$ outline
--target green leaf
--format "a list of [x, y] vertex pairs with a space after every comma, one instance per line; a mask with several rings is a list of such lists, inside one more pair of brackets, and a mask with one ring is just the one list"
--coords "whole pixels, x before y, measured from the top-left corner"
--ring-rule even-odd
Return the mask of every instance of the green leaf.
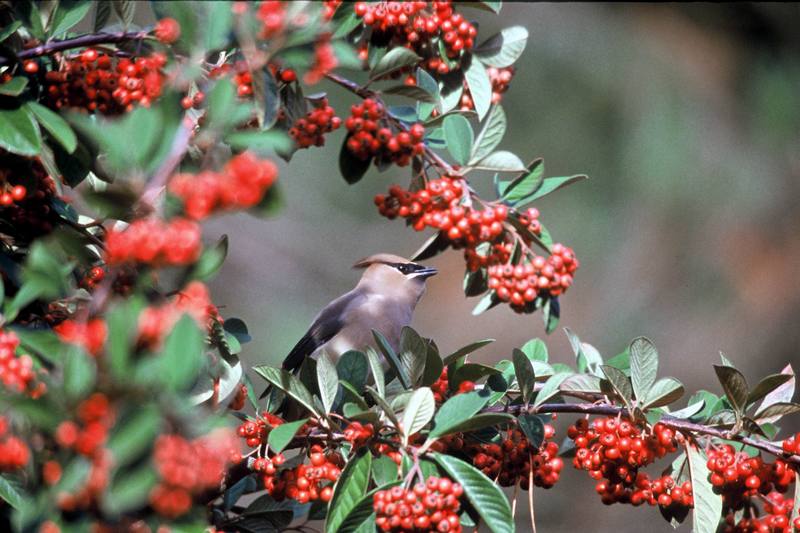
[[506, 413], [479, 413], [459, 423], [448, 430], [447, 434], [472, 432], [491, 427], [495, 427], [502, 424], [507, 424], [515, 418], [511, 415]]
[[366, 355], [369, 366], [375, 382], [375, 387], [379, 395], [384, 397], [385, 393], [385, 378], [382, 365], [379, 357], [376, 351], [369, 346], [366, 351]]
[[97, 371], [95, 361], [78, 347], [73, 346], [69, 350], [65, 358], [64, 369], [64, 391], [67, 396], [72, 399], [78, 399], [84, 397], [92, 388], [94, 384]]
[[201, 4], [205, 9], [207, 15], [203, 29], [204, 45], [205, 50], [216, 50], [225, 47], [228, 42], [228, 38], [231, 31], [233, 19], [233, 12], [229, 1], [218, 1]]
[[484, 339], [472, 343], [457, 350], [444, 358], [444, 365], [446, 366], [451, 364], [461, 358], [495, 341], [495, 339]]
[[541, 339], [535, 338], [525, 343], [520, 349], [528, 358], [534, 361], [548, 362], [548, 350], [546, 344]]
[[15, 33], [23, 24], [21, 20], [13, 20], [9, 25], [5, 27], [0, 30], [0, 43], [4, 41], [9, 37]]
[[530, 361], [526, 355], [520, 349], [514, 349], [512, 355], [512, 359], [518, 384], [522, 395], [523, 403], [528, 404], [532, 396], [535, 384], [535, 374]]
[[[540, 405], [557, 394], [558, 393], [563, 382], [573, 374], [565, 372], [555, 374], [547, 380], [537, 394], [535, 399], [534, 406]], [[588, 377], [595, 377], [593, 376], [585, 376]]]
[[491, 375], [500, 374], [500, 371], [493, 367], [487, 365], [474, 363], [468, 363], [458, 367], [453, 373], [451, 368], [449, 371], [449, 384], [450, 390], [455, 391], [463, 381], [477, 381], [482, 378]]
[[508, 151], [497, 151], [486, 156], [477, 162], [470, 165], [477, 169], [487, 170], [501, 172], [519, 172], [527, 170], [524, 164], [515, 154]]
[[372, 454], [368, 452], [353, 458], [348, 462], [335, 485], [333, 495], [329, 505], [329, 511], [325, 526], [325, 532], [332, 533], [339, 531], [340, 527], [363, 498], [369, 485], [372, 462]]
[[39, 128], [31, 113], [25, 108], [18, 108], [16, 109], [0, 109], [0, 123], [3, 127], [0, 131], [0, 147], [10, 152], [22, 155], [30, 156], [37, 155], [41, 149], [41, 136]]
[[[566, 377], [559, 386], [559, 391], [572, 392], [601, 393], [600, 380], [597, 376], [586, 374], [573, 374]], [[552, 379], [559, 375], [557, 373]]]
[[111, 15], [111, 2], [95, 2], [95, 9], [92, 27], [96, 33], [105, 27], [109, 20]]
[[306, 387], [298, 378], [291, 373], [283, 369], [274, 368], [265, 365], [256, 367], [253, 370], [270, 383], [297, 401], [313, 414], [320, 417], [320, 414], [315, 406], [313, 397]]
[[725, 393], [727, 398], [731, 405], [738, 414], [743, 414], [746, 407], [748, 394], [748, 385], [744, 375], [732, 366], [714, 365], [714, 369]]
[[383, 354], [392, 369], [397, 375], [403, 387], [407, 389], [411, 388], [412, 384], [410, 377], [407, 372], [405, 367], [400, 360], [389, 342], [382, 333], [376, 330], [372, 330], [373, 336], [377, 345]]
[[527, 167], [526, 172], [510, 182], [500, 182], [500, 192], [502, 200], [513, 205], [525, 203], [527, 197], [534, 193], [542, 184], [544, 179], [544, 166], [543, 159], [538, 158]]
[[474, 316], [477, 316], [481, 314], [491, 308], [497, 305], [500, 301], [495, 295], [494, 291], [493, 291], [486, 294], [473, 309], [470, 313]]
[[473, 60], [464, 73], [465, 79], [471, 95], [479, 120], [482, 120], [487, 114], [491, 105], [492, 93], [492, 87], [491, 82], [485, 67], [480, 61]]
[[685, 391], [682, 383], [674, 378], [669, 377], [660, 379], [654, 383], [647, 396], [644, 403], [644, 408], [652, 408], [665, 406], [681, 398]]
[[433, 418], [436, 408], [433, 393], [429, 387], [422, 387], [414, 391], [404, 412], [402, 421], [403, 431], [403, 443], [405, 447], [408, 443], [409, 437], [419, 432]]
[[384, 397], [379, 394], [376, 390], [369, 386], [365, 387], [376, 403], [395, 427], [399, 429], [401, 425], [394, 410]]
[[444, 119], [443, 126], [443, 130], [448, 150], [458, 164], [464, 165], [468, 162], [473, 144], [474, 136], [473, 131], [467, 119], [460, 115], [454, 114]]
[[131, 462], [136, 459], [152, 445], [161, 427], [162, 420], [159, 410], [150, 403], [142, 407], [138, 408], [122, 421], [117, 423], [109, 439], [107, 447], [113, 458], [115, 467], [127, 466]]
[[435, 346], [431, 343], [428, 347], [424, 371], [422, 378], [421, 384], [425, 386], [430, 386], [438, 380], [441, 375], [444, 368], [444, 364]]
[[0, 474], [0, 499], [8, 503], [13, 509], [19, 509], [24, 502], [25, 498], [15, 486], [7, 478]]
[[103, 511], [111, 515], [117, 515], [140, 508], [146, 503], [153, 488], [160, 479], [152, 467], [148, 465], [137, 469], [132, 473], [126, 472], [124, 476], [119, 476], [109, 487], [102, 500]]
[[38, 356], [55, 364], [59, 364], [63, 363], [62, 356], [64, 346], [52, 330], [46, 329], [36, 329], [14, 325], [11, 328], [18, 337], [23, 348], [28, 351], [36, 353]]
[[446, 471], [452, 479], [463, 486], [465, 496], [483, 520], [486, 526], [494, 533], [514, 533], [514, 523], [509, 503], [500, 487], [481, 472], [469, 464], [452, 456], [435, 453], [433, 457], [440, 467]]
[[633, 340], [629, 347], [631, 367], [631, 377], [634, 394], [639, 402], [644, 402], [650, 389], [655, 382], [658, 368], [658, 354], [654, 346], [650, 340], [642, 337]]
[[418, 86], [400, 85], [396, 85], [382, 90], [383, 93], [403, 96], [417, 101], [429, 103], [436, 103], [435, 97], [429, 92]]
[[513, 26], [504, 29], [499, 33], [492, 36], [483, 43], [474, 49], [473, 53], [481, 62], [489, 66], [498, 68], [502, 68], [510, 66], [517, 61], [524, 51], [528, 37], [528, 32], [526, 28], [522, 26]]
[[392, 459], [385, 455], [381, 455], [374, 459], [372, 463], [372, 475], [376, 485], [379, 486], [384, 485], [397, 480], [398, 474], [398, 466]]
[[316, 367], [317, 379], [323, 407], [326, 413], [330, 413], [332, 409], [338, 391], [339, 379], [337, 372], [336, 367], [330, 359], [327, 353], [323, 352], [318, 358]]
[[212, 247], [208, 247], [204, 249], [202, 254], [192, 268], [190, 279], [202, 281], [206, 281], [212, 278], [219, 270], [222, 266], [227, 256], [228, 250], [228, 235], [223, 235], [217, 243]]
[[361, 159], [355, 156], [347, 147], [347, 142], [350, 136], [345, 138], [340, 151], [339, 160], [339, 169], [342, 176], [348, 184], [354, 184], [361, 180], [369, 168], [372, 161], [372, 157], [365, 159]]
[[249, 131], [235, 131], [230, 133], [225, 136], [225, 142], [234, 148], [241, 150], [250, 150], [261, 155], [269, 155], [273, 153], [280, 153], [287, 152], [293, 148], [293, 142], [291, 138], [282, 131], [275, 130], [261, 131], [251, 130]]
[[158, 358], [159, 380], [170, 389], [175, 391], [184, 390], [191, 386], [204, 362], [205, 358], [203, 347], [203, 334], [194, 320], [188, 315], [183, 315], [166, 339], [161, 354], [154, 356]]
[[480, 160], [494, 151], [501, 141], [506, 131], [508, 121], [501, 105], [494, 105], [490, 110], [484, 126], [480, 132], [474, 144], [470, 158], [470, 162], [474, 163]]
[[92, 2], [85, 0], [60, 0], [50, 23], [52, 29], [50, 33], [52, 37], [59, 37], [81, 21], [85, 17], [92, 5]]
[[746, 402], [748, 406], [760, 400], [786, 383], [793, 379], [793, 375], [789, 374], [781, 373], [779, 374], [772, 374], [767, 376], [760, 380], [758, 384], [750, 391]]
[[13, 96], [19, 96], [27, 86], [28, 82], [28, 78], [21, 76], [17, 76], [4, 83], [0, 84], [0, 95]]
[[777, 402], [768, 406], [761, 411], [757, 412], [754, 418], [760, 421], [763, 419], [769, 419], [795, 413], [800, 412], [800, 404], [789, 402]]
[[489, 392], [485, 390], [483, 391], [474, 391], [453, 396], [443, 403], [434, 417], [434, 426], [429, 435], [429, 439], [434, 439], [448, 434], [453, 432], [454, 428], [473, 417], [486, 405], [489, 399]]
[[367, 380], [368, 372], [368, 364], [366, 356], [362, 352], [350, 350], [341, 355], [336, 365], [336, 370], [340, 380], [350, 383], [356, 390], [360, 394]]
[[694, 497], [693, 528], [694, 533], [716, 533], [722, 513], [722, 497], [714, 493], [713, 488], [708, 478], [710, 473], [706, 464], [707, 460], [702, 451], [693, 446], [687, 446], [686, 450]]
[[277, 426], [271, 430], [268, 436], [268, 447], [275, 453], [281, 453], [292, 440], [300, 429], [308, 419], [304, 418], [296, 421], [284, 423]]
[[400, 359], [409, 376], [410, 381], [412, 386], [417, 385], [422, 378], [428, 354], [428, 343], [414, 330], [408, 326], [404, 326], [401, 331], [400, 342]]
[[530, 195], [519, 202], [520, 204], [533, 202], [557, 190], [577, 182], [582, 181], [589, 178], [585, 175], [573, 175], [575, 176], [561, 177], [556, 177], [544, 178], [540, 186]]
[[68, 153], [74, 152], [77, 146], [77, 137], [67, 122], [60, 116], [49, 109], [36, 102], [29, 102], [25, 105], [33, 114], [41, 125], [52, 135], [52, 137], [60, 143]]
[[790, 375], [791, 379], [771, 392], [767, 394], [759, 406], [759, 410], [763, 410], [770, 405], [780, 402], [790, 402], [793, 398], [795, 386], [795, 379], [793, 370], [790, 364], [782, 369], [781, 373]]
[[674, 418], [689, 419], [694, 416], [701, 412], [704, 408], [706, 404], [706, 400], [702, 398], [698, 400], [693, 402], [692, 402], [691, 398], [689, 404], [685, 408], [675, 411], [670, 412], [669, 415]]
[[601, 368], [603, 373], [611, 384], [614, 390], [626, 406], [629, 405], [633, 394], [633, 390], [630, 382], [627, 376], [621, 371], [613, 367], [606, 365], [602, 365]]
[[385, 76], [400, 69], [418, 64], [422, 59], [410, 49], [403, 47], [396, 47], [386, 53], [377, 63], [370, 73], [370, 80], [374, 80]]
[[518, 419], [519, 426], [530, 443], [531, 446], [536, 449], [540, 447], [544, 439], [544, 422], [540, 416], [533, 414], [524, 413], [519, 416]]

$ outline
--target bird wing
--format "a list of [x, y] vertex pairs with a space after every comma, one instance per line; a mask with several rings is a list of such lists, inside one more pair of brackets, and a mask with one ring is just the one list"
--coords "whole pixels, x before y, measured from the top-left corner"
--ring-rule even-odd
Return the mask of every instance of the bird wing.
[[300, 368], [303, 361], [343, 329], [349, 310], [361, 303], [365, 298], [364, 294], [353, 290], [334, 300], [323, 309], [315, 319], [306, 334], [302, 337], [283, 361], [282, 368], [293, 372]]

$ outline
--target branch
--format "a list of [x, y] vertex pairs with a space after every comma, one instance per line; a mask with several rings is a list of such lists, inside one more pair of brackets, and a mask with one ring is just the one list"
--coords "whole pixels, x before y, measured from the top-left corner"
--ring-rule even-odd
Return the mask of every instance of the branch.
[[[49, 42], [20, 52], [16, 57], [20, 61], [51, 54], [57, 52], [77, 48], [93, 46], [103, 44], [110, 44], [123, 42], [131, 40], [142, 40], [148, 36], [148, 31], [138, 31], [136, 32], [123, 32], [90, 34], [70, 39]], [[0, 56], [0, 65], [10, 64], [14, 61], [12, 57], [6, 56]]]
[[[787, 456], [781, 447], [767, 441], [738, 434], [732, 434], [725, 430], [691, 422], [665, 414], [659, 421], [662, 425], [683, 433], [705, 435], [719, 438], [725, 440], [738, 442], [780, 457], [786, 461], [800, 465], [800, 455], [791, 455]], [[626, 407], [619, 407], [607, 404], [587, 404], [551, 403], [527, 408], [523, 405], [505, 406], [495, 406], [486, 408], [481, 412], [503, 412], [518, 414], [524, 412], [533, 414], [558, 413], [585, 414], [610, 416], [627, 415], [628, 411]]]

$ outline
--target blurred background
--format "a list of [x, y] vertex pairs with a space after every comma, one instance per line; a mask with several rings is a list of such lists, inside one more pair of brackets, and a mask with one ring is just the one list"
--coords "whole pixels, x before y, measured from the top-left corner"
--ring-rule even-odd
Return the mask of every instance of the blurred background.
[[[661, 355], [661, 374], [679, 377], [690, 392], [702, 387], [720, 393], [712, 368], [722, 350], [753, 382], [791, 362], [800, 367], [800, 208], [800, 7], [791, 4], [681, 5], [507, 4], [498, 17], [467, 8], [485, 37], [503, 27], [520, 23], [530, 30], [528, 45], [503, 104], [510, 121], [504, 146], [528, 160], [544, 156], [547, 176], [587, 173], [591, 179], [549, 196], [537, 205], [555, 240], [573, 246], [582, 263], [573, 288], [562, 298], [562, 323], [609, 357], [621, 351], [635, 335], [653, 338]], [[399, 223], [380, 218], [371, 200], [393, 183], [408, 184], [408, 169], [371, 170], [362, 182], [348, 187], [336, 170], [342, 131], [330, 136], [325, 148], [300, 151], [279, 175], [287, 206], [276, 219], [265, 221], [243, 215], [218, 219], [207, 225], [207, 240], [231, 232], [230, 258], [211, 288], [224, 315], [244, 318], [255, 338], [243, 355], [249, 365], [278, 364], [301, 336], [322, 306], [354, 285], [360, 273], [349, 268], [356, 259], [382, 250], [409, 256], [426, 238]], [[510, 356], [511, 349], [534, 337], [545, 337], [553, 361], [573, 363], [572, 351], [561, 329], [546, 337], [540, 314], [520, 317], [503, 305], [475, 318], [470, 314], [475, 302], [461, 293], [462, 254], [451, 251], [429, 262], [440, 269], [417, 311], [414, 327], [425, 336], [433, 337], [445, 353], [477, 339], [491, 337], [499, 340], [475, 354], [475, 361], [490, 363]], [[603, 507], [588, 476], [568, 466], [555, 490], [535, 492], [538, 531], [671, 531], [655, 508]], [[332, 106], [345, 115], [353, 98], [324, 81], [315, 88], [330, 92]], [[527, 505], [521, 503], [517, 516], [519, 531], [529, 530]], [[475, 186], [489, 195], [489, 179]]]

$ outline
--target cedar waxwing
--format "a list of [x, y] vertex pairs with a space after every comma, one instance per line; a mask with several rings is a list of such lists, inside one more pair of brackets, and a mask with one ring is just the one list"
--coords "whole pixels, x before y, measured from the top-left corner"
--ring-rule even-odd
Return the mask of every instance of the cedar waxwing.
[[363, 350], [368, 346], [374, 346], [373, 328], [383, 334], [395, 350], [398, 349], [402, 327], [410, 325], [415, 307], [424, 293], [426, 280], [438, 272], [435, 268], [422, 266], [401, 257], [389, 254], [377, 254], [358, 261], [353, 267], [365, 269], [360, 281], [354, 289], [331, 302], [318, 314], [306, 334], [302, 337], [283, 362], [283, 369], [296, 372], [306, 358], [325, 351], [335, 363], [342, 354], [349, 350]]

